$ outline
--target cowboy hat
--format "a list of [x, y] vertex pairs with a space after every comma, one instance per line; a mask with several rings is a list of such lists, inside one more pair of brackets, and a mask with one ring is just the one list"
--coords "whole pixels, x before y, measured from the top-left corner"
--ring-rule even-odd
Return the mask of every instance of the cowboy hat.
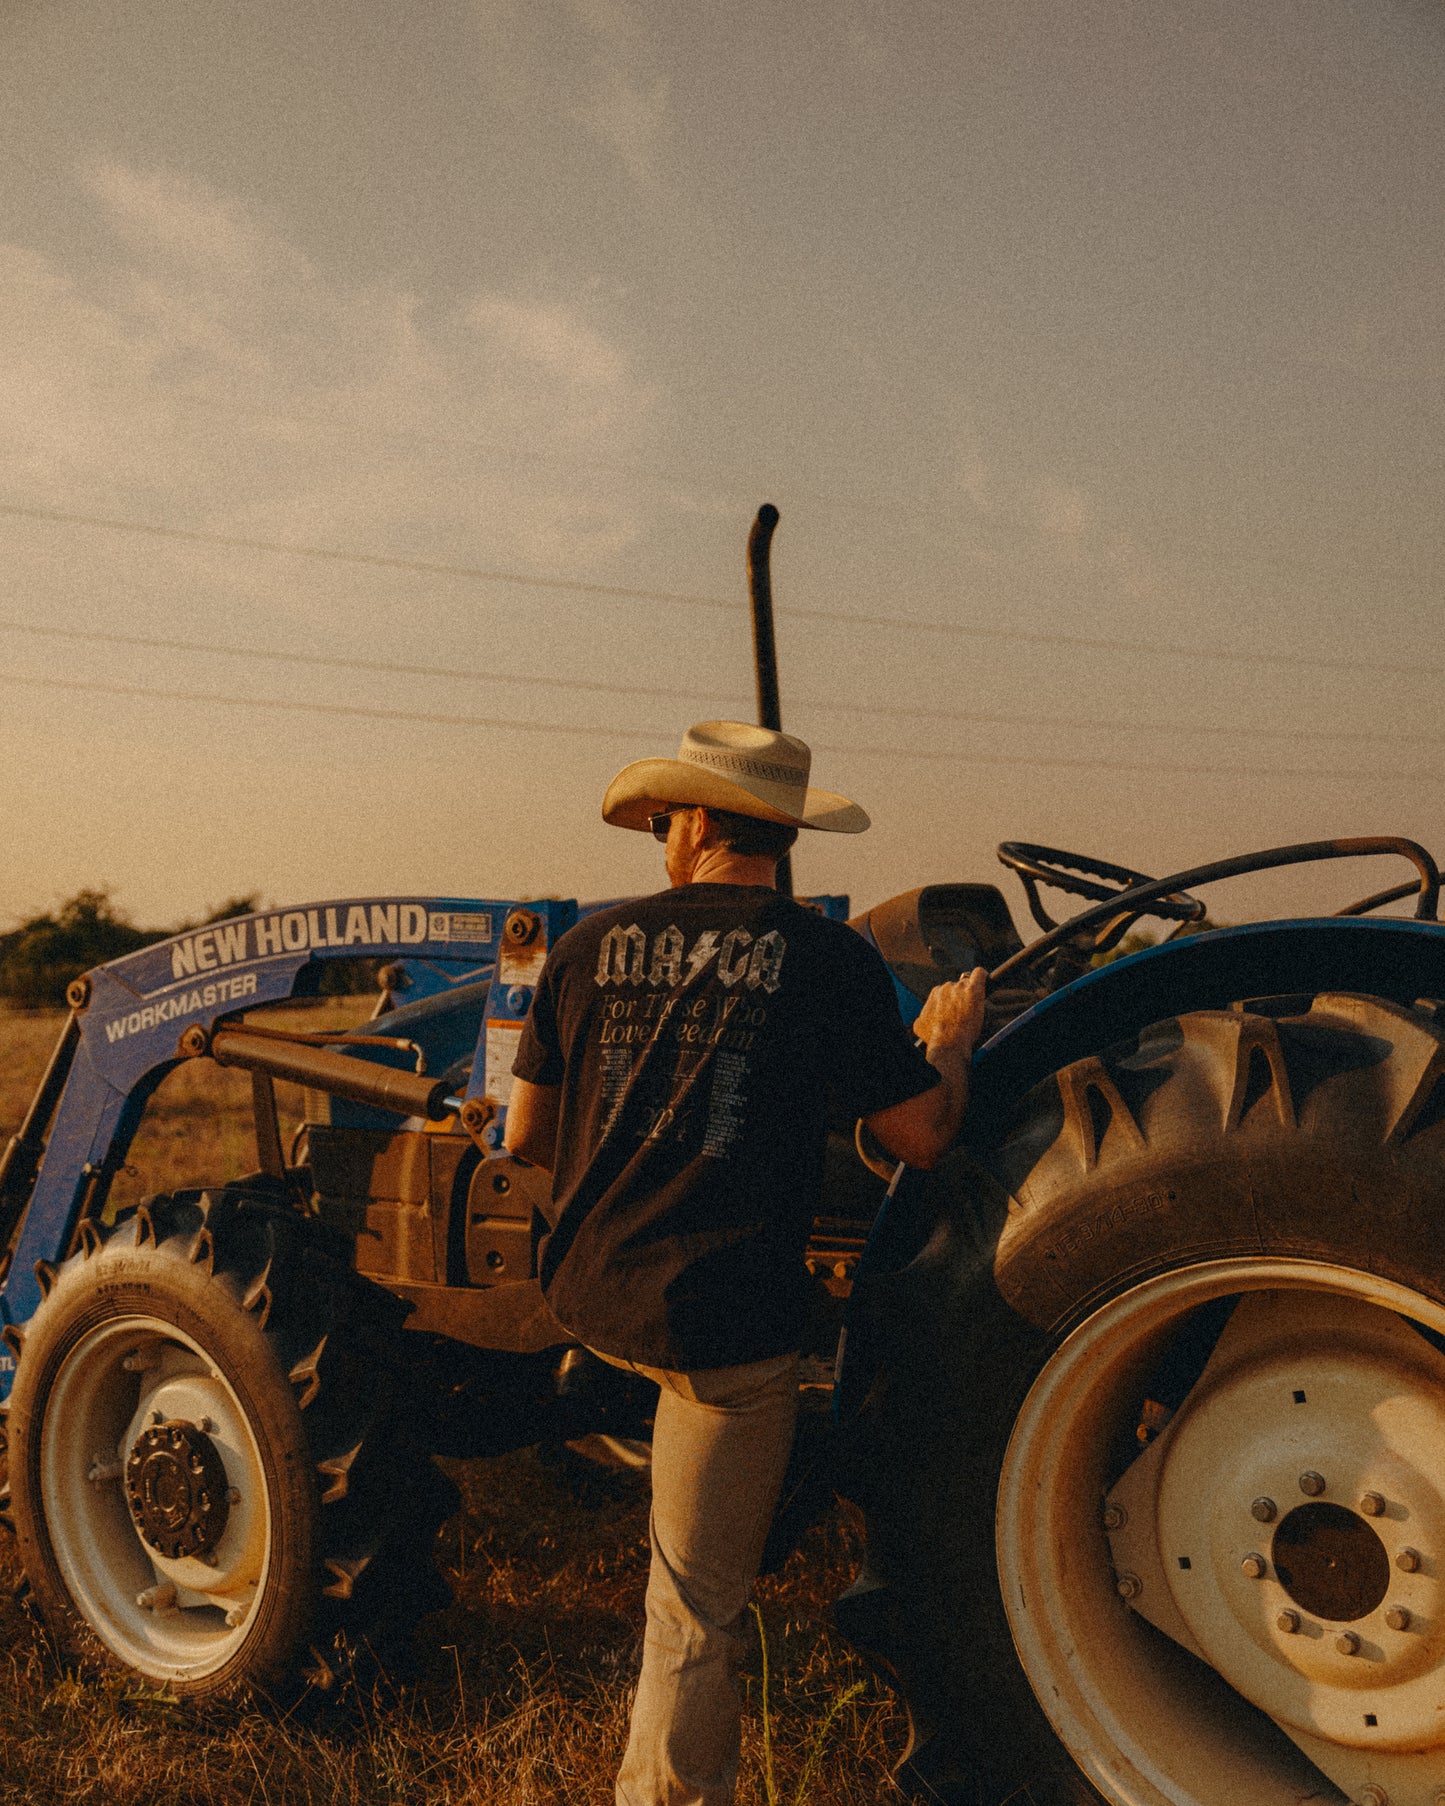
[[808, 786], [811, 752], [803, 741], [775, 730], [733, 721], [706, 721], [692, 725], [684, 734], [676, 759], [652, 758], [629, 763], [612, 781], [603, 800], [602, 817], [610, 824], [645, 831], [649, 816], [672, 806], [701, 806], [803, 828], [856, 834], [870, 826], [864, 810], [840, 795]]

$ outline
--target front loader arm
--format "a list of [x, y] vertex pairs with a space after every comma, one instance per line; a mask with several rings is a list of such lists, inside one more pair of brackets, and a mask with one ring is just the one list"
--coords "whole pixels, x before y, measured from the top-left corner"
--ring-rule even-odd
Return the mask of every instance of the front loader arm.
[[[436, 999], [437, 1009], [419, 1013], [440, 1023], [449, 993], [467, 990], [466, 1010], [477, 1018], [471, 1074], [459, 1088], [458, 1103], [483, 1099], [499, 1147], [513, 1052], [548, 948], [576, 917], [575, 903], [390, 897], [345, 900], [297, 909], [265, 911], [175, 936], [98, 968], [71, 987], [72, 1017], [30, 1112], [0, 1168], [0, 1197], [12, 1228], [0, 1297], [0, 1317], [11, 1341], [42, 1299], [37, 1265], [64, 1259], [84, 1219], [99, 1213], [152, 1093], [181, 1060], [208, 1050], [217, 1025], [264, 1004], [314, 993], [319, 963], [361, 956], [391, 965], [390, 989], [406, 993], [409, 1018], [423, 1000]], [[405, 1057], [392, 1049], [365, 1047], [350, 1056], [390, 1065]], [[0, 1355], [0, 1393], [7, 1393], [15, 1367], [13, 1349]], [[406, 1029], [425, 1047], [427, 1031]]]

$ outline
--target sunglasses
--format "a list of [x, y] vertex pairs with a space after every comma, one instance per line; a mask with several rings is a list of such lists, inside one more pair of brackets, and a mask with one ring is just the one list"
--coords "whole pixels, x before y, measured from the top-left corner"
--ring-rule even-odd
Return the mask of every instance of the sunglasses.
[[679, 811], [663, 811], [650, 814], [647, 819], [648, 827], [653, 836], [657, 841], [665, 843], [668, 839], [672, 815]]

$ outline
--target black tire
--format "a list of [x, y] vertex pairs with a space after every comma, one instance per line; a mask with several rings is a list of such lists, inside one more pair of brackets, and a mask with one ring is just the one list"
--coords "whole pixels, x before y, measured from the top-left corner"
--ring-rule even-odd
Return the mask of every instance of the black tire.
[[157, 1198], [50, 1274], [45, 1298], [25, 1329], [8, 1419], [13, 1510], [21, 1560], [37, 1607], [63, 1645], [89, 1651], [179, 1695], [203, 1696], [238, 1687], [277, 1689], [305, 1665], [324, 1684], [338, 1636], [389, 1653], [419, 1616], [451, 1599], [431, 1559], [437, 1526], [456, 1506], [457, 1493], [410, 1436], [419, 1415], [400, 1362], [398, 1301], [349, 1270], [317, 1225], [265, 1193], [236, 1187]]
[[[1340, 1788], [1369, 1799], [1355, 1755], [1320, 1744], [1309, 1768], [1275, 1716], [1252, 1705], [1240, 1730], [1241, 1671], [1185, 1654], [1116, 1595], [1116, 1562], [1101, 1521], [1106, 1498], [1155, 1426], [1190, 1399], [1239, 1297], [1299, 1287], [1325, 1311], [1416, 1327], [1421, 1372], [1445, 1373], [1445, 1082], [1445, 1038], [1432, 1012], [1364, 998], [1321, 996], [1196, 1013], [1151, 1026], [1129, 1043], [1066, 1068], [1028, 1094], [994, 1147], [953, 1151], [893, 1216], [891, 1270], [862, 1279], [855, 1293], [849, 1352], [873, 1373], [853, 1428], [852, 1492], [868, 1520], [865, 1569], [838, 1607], [840, 1626], [901, 1688], [913, 1731], [898, 1777], [910, 1798], [983, 1806], [1016, 1798], [1044, 1806], [1167, 1801], [1170, 1806], [1261, 1806]], [[1018, 1555], [1044, 1533], [1046, 1507], [1008, 1479], [1046, 1433], [1065, 1449], [1072, 1401], [1088, 1401], [1091, 1453], [1073, 1471], [1082, 1521], [1069, 1582], [1040, 1598], [1037, 1572]], [[1101, 1696], [1131, 1669], [1178, 1673], [1179, 1720], [1165, 1725], [1164, 1693], [1122, 1715], [1155, 1772], [1112, 1745], [1069, 1694], [1068, 1663], [1097, 1671]], [[1145, 1300], [1179, 1296], [1180, 1313], [1141, 1347], [1135, 1380], [1092, 1394], [1082, 1353]], [[1222, 1778], [1207, 1759], [1215, 1713], [1229, 1715], [1254, 1764]], [[1391, 1800], [1435, 1802], [1445, 1747], [1431, 1747], [1419, 1776], [1386, 1790]], [[1052, 1667], [1031, 1655], [1051, 1635], [1059, 1649]], [[1321, 1359], [1334, 1347], [1328, 1328], [1315, 1345]], [[1178, 1756], [1198, 1725], [1197, 1756]], [[1057, 1409], [1057, 1426], [1023, 1432]]]

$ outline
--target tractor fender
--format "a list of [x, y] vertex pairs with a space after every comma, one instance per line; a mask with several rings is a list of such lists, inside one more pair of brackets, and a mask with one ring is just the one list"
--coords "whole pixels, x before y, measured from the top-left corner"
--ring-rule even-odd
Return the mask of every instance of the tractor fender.
[[1241, 999], [1310, 995], [1323, 991], [1366, 994], [1408, 1005], [1420, 999], [1445, 998], [1445, 923], [1330, 917], [1253, 923], [1170, 941], [1111, 962], [1042, 1000], [991, 1038], [974, 1058], [965, 1140], [983, 1139], [1016, 1099], [1051, 1072], [1121, 1041], [1151, 1023], [1191, 1010], [1224, 1008]]

